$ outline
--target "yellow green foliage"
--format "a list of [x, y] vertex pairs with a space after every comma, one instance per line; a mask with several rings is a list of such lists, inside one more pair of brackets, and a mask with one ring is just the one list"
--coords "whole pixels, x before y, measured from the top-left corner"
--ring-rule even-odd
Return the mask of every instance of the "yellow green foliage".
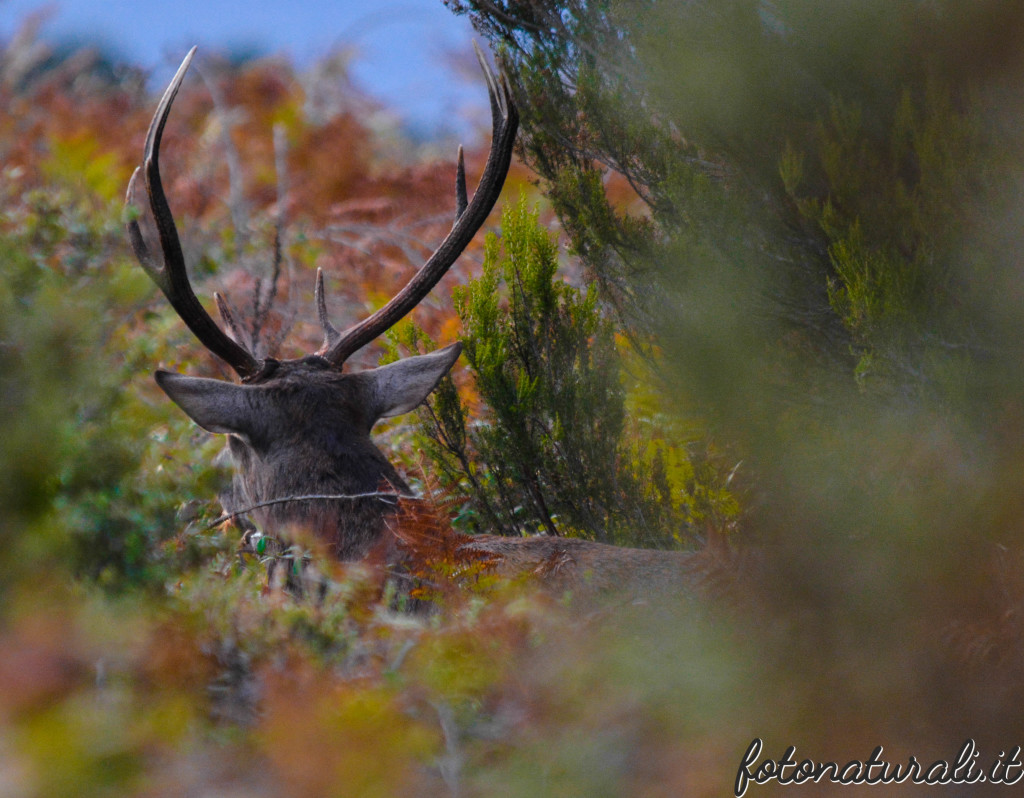
[[101, 142], [86, 131], [81, 131], [69, 136], [55, 135], [50, 142], [50, 156], [41, 162], [40, 166], [46, 179], [58, 185], [70, 183], [85, 193], [93, 195], [104, 201], [111, 202], [122, 198], [127, 180], [131, 173], [121, 165], [119, 157], [114, 152], [101, 150]]
[[672, 509], [692, 527], [706, 533], [725, 533], [733, 530], [740, 516], [741, 508], [736, 491], [730, 484], [742, 464], [735, 464], [727, 469], [725, 459], [706, 438], [706, 432], [697, 421], [680, 413], [666, 387], [652, 371], [652, 362], [639, 356], [633, 348], [623, 342], [618, 348], [625, 367], [623, 373], [631, 377], [626, 383], [625, 406], [633, 456], [642, 463], [635, 468], [651, 473], [649, 493], [654, 497], [671, 503]]
[[[990, 268], [986, 262], [996, 255], [990, 242], [973, 240], [969, 231], [974, 203], [996, 186], [1004, 155], [991, 151], [978, 121], [986, 112], [979, 100], [969, 92], [959, 97], [933, 80], [918, 97], [907, 88], [890, 110], [891, 118], [887, 131], [867, 124], [860, 106], [837, 99], [817, 126], [814, 169], [803, 154], [788, 150], [779, 167], [787, 190], [804, 216], [818, 226], [825, 237], [833, 273], [828, 279], [828, 300], [852, 336], [858, 378], [879, 387], [915, 372], [914, 378], [953, 396], [961, 396], [966, 373], [957, 374], [939, 364], [949, 350], [977, 345], [967, 337], [960, 308], [970, 301], [971, 288], [962, 271], [965, 258], [982, 271]], [[818, 197], [806, 192], [819, 180]]]

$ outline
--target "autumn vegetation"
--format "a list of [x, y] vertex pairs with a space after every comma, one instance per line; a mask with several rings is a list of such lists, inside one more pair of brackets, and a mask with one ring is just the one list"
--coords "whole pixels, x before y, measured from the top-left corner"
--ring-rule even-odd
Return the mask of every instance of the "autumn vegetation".
[[[1022, 537], [1024, 281], [1020, 272], [1024, 14], [1014, 2], [869, 2], [845, 9], [806, 2], [622, 3], [445, 0], [453, 12], [468, 14], [507, 74], [523, 119], [517, 160], [488, 227], [409, 320], [350, 360], [355, 369], [462, 340], [465, 355], [424, 407], [375, 430], [375, 439], [423, 499], [402, 508], [395, 536], [415, 555], [417, 588], [403, 592], [378, 563], [334, 564], [308, 539], [288, 553], [313, 559], [329, 584], [321, 598], [268, 588], [266, 564], [279, 550], [241, 543], [243, 519], [223, 519], [216, 497], [229, 475], [220, 440], [195, 428], [150, 378], [157, 366], [228, 379], [226, 368], [196, 343], [131, 256], [124, 230], [124, 195], [157, 99], [144, 72], [90, 50], [52, 51], [29, 20], [0, 52], [0, 796], [421, 796], [717, 796], [731, 794], [742, 753], [760, 736], [767, 756], [863, 761], [880, 744], [891, 761], [952, 759], [965, 739], [976, 739], [983, 764], [1023, 743]], [[341, 57], [301, 71], [282, 57], [227, 59], [205, 52], [179, 97], [161, 149], [165, 184], [200, 298], [226, 292], [256, 352], [291, 357], [320, 345], [312, 285], [323, 268], [335, 323], [348, 324], [382, 305], [452, 225], [455, 143], [414, 142], [348, 81]], [[476, 533], [565, 535], [626, 545], [697, 552], [693, 595], [643, 603], [585, 603], [497, 576], [486, 561], [460, 555], [451, 542]], [[466, 151], [471, 184], [488, 146], [486, 130]], [[824, 783], [791, 792], [852, 794], [858, 789]], [[755, 783], [748, 794], [786, 791]]]

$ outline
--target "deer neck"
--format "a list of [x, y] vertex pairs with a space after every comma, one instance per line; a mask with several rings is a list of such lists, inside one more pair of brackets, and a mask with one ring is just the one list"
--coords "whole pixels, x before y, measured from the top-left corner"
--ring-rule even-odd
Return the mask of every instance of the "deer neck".
[[318, 449], [296, 464], [292, 459], [254, 463], [246, 452], [234, 452], [236, 471], [230, 498], [237, 506], [227, 512], [253, 507], [250, 515], [261, 532], [283, 540], [311, 539], [327, 547], [333, 556], [346, 561], [362, 559], [386, 536], [388, 519], [396, 512], [398, 496], [413, 495], [407, 484], [379, 450], [369, 440]]

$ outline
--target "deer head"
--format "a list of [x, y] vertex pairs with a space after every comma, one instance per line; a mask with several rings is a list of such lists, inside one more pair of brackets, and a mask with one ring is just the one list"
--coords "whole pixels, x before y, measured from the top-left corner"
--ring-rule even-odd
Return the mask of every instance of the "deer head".
[[[304, 526], [330, 545], [341, 559], [361, 558], [381, 536], [385, 517], [395, 503], [382, 493], [409, 494], [409, 488], [372, 441], [371, 430], [380, 418], [406, 413], [421, 404], [459, 357], [461, 344], [358, 373], [344, 371], [345, 360], [408, 314], [445, 274], [485, 221], [499, 195], [509, 168], [519, 118], [507, 82], [496, 78], [477, 49], [489, 91], [493, 126], [492, 144], [480, 183], [471, 201], [467, 199], [463, 155], [459, 148], [456, 177], [456, 219], [450, 232], [403, 289], [374, 314], [341, 332], [328, 319], [322, 273], [318, 271], [315, 294], [318, 317], [324, 331], [323, 345], [314, 353], [293, 360], [260, 359], [219, 327], [203, 308], [191, 287], [177, 230], [161, 182], [158, 159], [162, 134], [174, 100], [196, 48], [187, 55], [159, 103], [147, 135], [142, 165], [135, 170], [128, 187], [126, 204], [133, 206], [141, 176], [160, 247], [159, 258], [151, 251], [136, 217], [126, 224], [131, 245], [141, 265], [199, 341], [236, 371], [241, 384], [156, 371], [156, 382], [193, 421], [210, 432], [226, 434], [236, 469], [233, 504], [227, 511], [264, 504], [254, 515], [264, 528], [282, 534], [292, 525]], [[229, 329], [238, 330], [224, 299], [214, 294], [219, 311]], [[294, 496], [357, 496], [359, 498], [294, 500]]]

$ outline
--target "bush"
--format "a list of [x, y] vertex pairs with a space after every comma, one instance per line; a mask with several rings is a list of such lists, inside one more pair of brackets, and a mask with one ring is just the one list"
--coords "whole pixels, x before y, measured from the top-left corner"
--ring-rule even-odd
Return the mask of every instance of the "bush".
[[[502, 237], [488, 236], [482, 275], [456, 291], [456, 309], [461, 323], [460, 338], [473, 379], [463, 399], [450, 378], [436, 390], [422, 414], [423, 447], [448, 487], [468, 497], [460, 519], [475, 530], [514, 535], [537, 533], [578, 536], [606, 542], [671, 546], [686, 543], [691, 537], [690, 522], [696, 520], [697, 493], [714, 493], [724, 519], [734, 512], [726, 491], [707, 485], [705, 471], [699, 485], [684, 449], [652, 434], [651, 424], [627, 414], [627, 378], [612, 324], [602, 311], [594, 285], [579, 291], [558, 277], [558, 245], [522, 200], [502, 213]], [[395, 334], [395, 339], [413, 348], [433, 345], [411, 325]]]

